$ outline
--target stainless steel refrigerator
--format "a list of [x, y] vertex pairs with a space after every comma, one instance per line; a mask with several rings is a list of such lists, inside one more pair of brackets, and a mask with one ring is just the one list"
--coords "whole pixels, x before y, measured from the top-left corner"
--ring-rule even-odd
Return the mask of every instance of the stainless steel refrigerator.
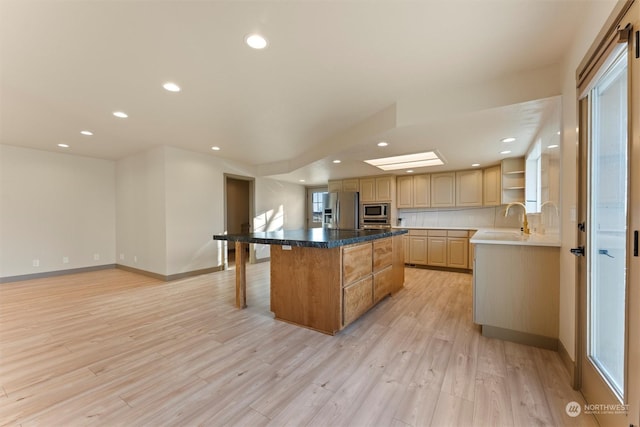
[[359, 229], [359, 192], [332, 192], [325, 194], [324, 200], [323, 227], [335, 229]]

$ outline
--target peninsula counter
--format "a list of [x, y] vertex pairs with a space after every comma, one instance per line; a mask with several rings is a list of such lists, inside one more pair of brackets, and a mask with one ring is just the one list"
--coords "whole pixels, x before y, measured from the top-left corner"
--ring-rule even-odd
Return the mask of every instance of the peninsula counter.
[[386, 296], [402, 288], [404, 281], [404, 261], [402, 236], [407, 230], [338, 230], [317, 228], [301, 230], [288, 230], [228, 235], [213, 235], [214, 240], [236, 242], [236, 305], [240, 308], [246, 308], [246, 246], [251, 243], [271, 245], [270, 275], [271, 297], [271, 310], [278, 319], [333, 335], [358, 318]]

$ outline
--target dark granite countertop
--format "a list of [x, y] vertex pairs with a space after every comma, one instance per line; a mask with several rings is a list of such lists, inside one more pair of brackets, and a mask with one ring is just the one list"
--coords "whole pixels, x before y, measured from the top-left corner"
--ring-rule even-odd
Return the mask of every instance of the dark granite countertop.
[[213, 235], [213, 240], [224, 240], [236, 242], [265, 244], [272, 245], [284, 245], [304, 247], [331, 248], [389, 237], [407, 233], [407, 230], [401, 229], [396, 229], [380, 230], [376, 229], [360, 230], [342, 230], [318, 228], [311, 229], [291, 230], [286, 230], [266, 232], [257, 232], [245, 234]]

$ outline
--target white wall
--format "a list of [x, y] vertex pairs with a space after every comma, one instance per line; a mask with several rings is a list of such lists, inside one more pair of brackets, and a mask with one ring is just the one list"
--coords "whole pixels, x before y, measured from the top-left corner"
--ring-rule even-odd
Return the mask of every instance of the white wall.
[[[224, 233], [224, 194], [223, 185], [225, 173], [250, 177], [255, 176], [251, 167], [230, 162], [211, 156], [169, 147], [158, 147], [115, 162], [65, 154], [0, 145], [0, 278], [111, 264], [120, 264], [166, 276], [219, 266], [224, 262], [224, 243], [212, 240], [212, 234]], [[305, 213], [305, 190], [303, 186], [256, 177], [255, 192], [255, 207], [260, 219], [270, 217], [268, 229], [303, 228]], [[40, 267], [32, 267], [33, 259], [39, 259]], [[63, 257], [68, 257], [69, 263], [63, 263]], [[262, 252], [263, 257], [269, 255], [267, 250]]]
[[[111, 161], [4, 145], [0, 145], [0, 274], [2, 278], [115, 263], [116, 236], [115, 231], [115, 163]], [[33, 267], [33, 259], [39, 259], [39, 267]], [[68, 263], [63, 262], [64, 257], [68, 257]], [[97, 253], [99, 260], [93, 259]]]
[[[255, 189], [255, 216], [253, 222], [253, 231], [269, 231], [285, 229], [291, 230], [305, 228], [305, 212], [306, 192], [305, 187], [298, 185], [270, 179], [262, 178], [256, 180]], [[269, 257], [269, 247], [265, 245], [256, 245], [256, 259], [263, 259]]]
[[572, 48], [564, 64], [562, 98], [563, 111], [562, 116], [562, 171], [561, 175], [562, 183], [562, 241], [560, 267], [560, 314], [559, 339], [571, 358], [575, 360], [576, 309], [575, 264], [575, 257], [569, 253], [569, 249], [575, 246], [577, 226], [575, 217], [577, 198], [576, 184], [577, 170], [576, 164], [577, 150], [577, 118], [576, 69], [591, 45], [616, 4], [616, 0], [603, 0], [596, 2], [585, 2], [588, 13], [582, 23], [581, 31], [577, 34]]
[[[147, 152], [118, 161], [117, 168], [118, 256], [123, 253], [126, 259], [117, 261], [125, 265], [166, 276], [220, 266], [224, 263], [224, 242], [212, 240], [213, 234], [224, 234], [224, 174], [252, 177], [256, 176], [251, 167], [224, 160], [216, 157], [171, 147], [159, 147]], [[304, 206], [304, 187], [263, 178], [255, 178], [255, 208], [259, 220], [269, 215], [269, 229], [303, 228], [305, 213]], [[268, 249], [259, 251], [258, 258], [268, 256]], [[269, 212], [281, 213], [270, 216]]]
[[165, 165], [165, 147], [159, 147], [118, 161], [116, 168], [117, 196], [116, 206], [117, 218], [117, 263], [123, 265], [159, 274], [166, 275], [167, 254], [166, 237], [166, 226]]
[[224, 173], [236, 173], [246, 175], [247, 171], [224, 164], [214, 157], [170, 147], [166, 147], [166, 201], [167, 275], [193, 271], [222, 265], [224, 260], [223, 252], [224, 242], [213, 241], [212, 235], [224, 233]]

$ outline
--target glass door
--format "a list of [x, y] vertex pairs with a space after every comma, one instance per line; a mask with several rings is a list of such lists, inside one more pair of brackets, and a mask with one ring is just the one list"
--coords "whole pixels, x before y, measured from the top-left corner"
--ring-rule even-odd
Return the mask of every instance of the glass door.
[[628, 283], [627, 270], [628, 262], [627, 243], [629, 212], [628, 206], [629, 160], [628, 120], [629, 116], [628, 87], [628, 47], [625, 42], [612, 50], [580, 102], [581, 156], [581, 198], [586, 201], [582, 206], [579, 240], [581, 246], [573, 251], [584, 256], [578, 264], [580, 287], [581, 336], [580, 365], [581, 389], [594, 414], [602, 425], [622, 425], [627, 416], [627, 347]]
[[627, 49], [623, 49], [615, 59], [613, 64], [599, 80], [591, 92], [591, 127], [590, 184], [591, 192], [588, 222], [587, 266], [588, 270], [588, 329], [587, 343], [589, 359], [621, 402], [624, 397], [624, 387], [626, 288], [627, 185], [628, 166], [627, 147]]

